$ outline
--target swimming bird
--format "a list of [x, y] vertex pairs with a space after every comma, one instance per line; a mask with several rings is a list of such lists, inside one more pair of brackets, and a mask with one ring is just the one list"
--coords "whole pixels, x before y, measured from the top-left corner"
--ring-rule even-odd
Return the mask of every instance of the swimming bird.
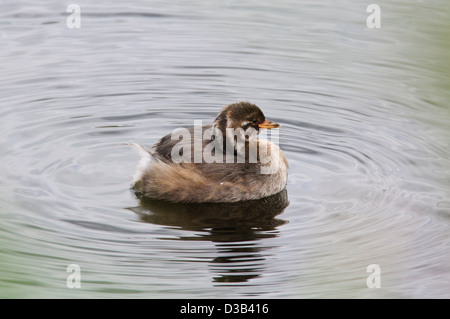
[[176, 130], [162, 138], [150, 149], [138, 144], [132, 144], [141, 154], [141, 159], [137, 167], [136, 173], [132, 183], [132, 187], [138, 196], [184, 203], [220, 203], [245, 201], [263, 198], [279, 193], [285, 189], [288, 175], [288, 163], [284, 154], [276, 144], [257, 137], [261, 130], [279, 128], [279, 124], [267, 120], [258, 106], [248, 102], [239, 102], [227, 106], [221, 110], [211, 125]]

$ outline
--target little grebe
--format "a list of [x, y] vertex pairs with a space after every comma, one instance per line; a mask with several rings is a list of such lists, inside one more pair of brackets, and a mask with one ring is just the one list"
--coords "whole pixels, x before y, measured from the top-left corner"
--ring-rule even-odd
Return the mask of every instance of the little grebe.
[[256, 138], [261, 129], [279, 128], [279, 124], [267, 120], [262, 112], [256, 105], [246, 102], [241, 102], [226, 106], [219, 114], [212, 125], [208, 125], [178, 130], [165, 136], [150, 149], [134, 144], [142, 156], [133, 183], [133, 188], [138, 195], [155, 199], [160, 199], [176, 202], [191, 202], [195, 203], [210, 202], [234, 202], [258, 199], [276, 194], [284, 190], [287, 182], [288, 164], [283, 152], [274, 143]]

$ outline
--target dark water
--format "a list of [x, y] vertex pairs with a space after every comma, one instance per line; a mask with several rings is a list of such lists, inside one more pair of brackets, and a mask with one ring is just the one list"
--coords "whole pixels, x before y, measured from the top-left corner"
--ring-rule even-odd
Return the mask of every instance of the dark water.
[[[55, 1], [5, 1], [0, 6], [0, 158], [0, 297], [26, 297], [267, 298], [379, 297], [450, 298], [450, 129], [449, 5], [443, 0], [430, 3], [381, 1], [381, 29], [369, 29], [366, 25], [368, 3], [351, 1], [304, 2], [284, 1], [172, 2], [136, 0], [122, 4], [81, 1], [81, 28], [67, 28], [66, 4]], [[126, 143], [138, 142], [149, 146], [175, 128], [193, 125], [194, 119], [209, 123], [224, 105], [244, 100], [258, 104], [269, 119], [281, 123], [280, 144], [290, 163], [288, 190], [275, 198], [243, 205], [180, 205], [138, 200], [128, 188], [139, 156]], [[81, 272], [81, 289], [67, 287], [67, 265], [78, 264]], [[380, 288], [367, 288], [368, 265], [377, 264], [381, 272]]]

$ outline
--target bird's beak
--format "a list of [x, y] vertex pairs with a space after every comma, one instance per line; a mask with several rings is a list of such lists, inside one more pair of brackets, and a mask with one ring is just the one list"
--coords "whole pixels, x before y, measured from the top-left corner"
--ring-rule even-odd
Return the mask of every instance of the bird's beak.
[[273, 122], [270, 121], [266, 119], [263, 123], [258, 124], [259, 127], [263, 129], [266, 129], [279, 128], [281, 125], [277, 123]]

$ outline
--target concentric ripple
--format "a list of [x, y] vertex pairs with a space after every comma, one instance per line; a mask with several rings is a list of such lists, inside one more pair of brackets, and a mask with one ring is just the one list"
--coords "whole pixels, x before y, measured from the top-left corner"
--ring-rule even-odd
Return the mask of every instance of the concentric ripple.
[[[104, 0], [82, 6], [82, 28], [67, 29], [65, 8], [55, 1], [38, 4], [22, 2], [7, 3], [0, 14], [2, 23], [0, 137], [0, 297], [48, 297], [239, 298], [416, 297], [449, 298], [450, 190], [449, 75], [446, 16], [442, 5], [383, 3], [383, 22], [380, 30], [366, 29], [366, 7], [353, 2], [293, 5], [289, 2], [203, 3], [154, 3], [151, 8], [140, 0], [114, 5]], [[183, 205], [137, 198], [129, 188], [138, 156], [127, 144], [134, 142], [150, 146], [175, 128], [192, 126], [195, 119], [209, 124], [223, 106], [243, 100], [258, 104], [269, 119], [281, 123], [279, 144], [290, 164], [288, 190], [267, 199], [230, 205]], [[67, 266], [75, 264], [81, 268], [81, 289], [69, 289]], [[381, 289], [368, 289], [369, 264], [381, 268]]]

